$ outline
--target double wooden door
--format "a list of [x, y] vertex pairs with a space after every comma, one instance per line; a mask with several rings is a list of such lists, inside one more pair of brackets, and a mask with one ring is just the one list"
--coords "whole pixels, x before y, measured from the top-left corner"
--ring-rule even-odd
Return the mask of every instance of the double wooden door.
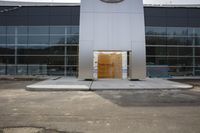
[[122, 77], [122, 54], [120, 53], [108, 53], [110, 54], [104, 53], [100, 53], [98, 56], [98, 78], [114, 78], [121, 79]]

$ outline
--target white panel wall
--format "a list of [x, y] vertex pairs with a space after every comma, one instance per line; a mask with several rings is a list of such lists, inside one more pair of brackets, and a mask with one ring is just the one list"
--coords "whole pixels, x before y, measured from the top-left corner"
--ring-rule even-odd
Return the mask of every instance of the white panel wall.
[[[91, 52], [101, 50], [106, 50], [111, 51], [115, 50], [122, 51], [128, 51], [132, 52], [131, 62], [130, 79], [141, 79], [145, 78], [146, 73], [145, 54], [145, 43], [144, 22], [143, 5], [142, 0], [125, 0], [120, 3], [105, 3], [99, 0], [81, 0], [81, 8], [80, 31], [80, 44], [79, 79], [93, 79], [93, 60], [88, 61], [88, 56], [91, 56]], [[92, 59], [92, 57], [89, 58]]]

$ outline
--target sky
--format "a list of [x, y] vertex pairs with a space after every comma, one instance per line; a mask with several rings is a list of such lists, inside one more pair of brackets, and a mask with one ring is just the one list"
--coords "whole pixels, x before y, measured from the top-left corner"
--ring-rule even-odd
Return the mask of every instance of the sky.
[[[144, 2], [144, 4], [199, 4], [200, 6], [200, 0], [143, 0]], [[17, 1], [22, 2], [26, 1], [27, 2], [54, 2], [58, 3], [56, 2], [61, 3], [59, 2], [64, 3], [80, 3], [80, 0], [0, 0], [1, 1], [15, 1], [15, 2]]]

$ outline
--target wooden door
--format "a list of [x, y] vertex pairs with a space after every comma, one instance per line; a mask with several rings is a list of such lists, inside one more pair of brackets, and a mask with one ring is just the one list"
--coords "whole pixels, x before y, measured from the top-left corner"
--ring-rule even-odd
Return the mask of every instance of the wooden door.
[[98, 78], [122, 78], [122, 54], [110, 53], [112, 54], [105, 54], [103, 53], [98, 55]]

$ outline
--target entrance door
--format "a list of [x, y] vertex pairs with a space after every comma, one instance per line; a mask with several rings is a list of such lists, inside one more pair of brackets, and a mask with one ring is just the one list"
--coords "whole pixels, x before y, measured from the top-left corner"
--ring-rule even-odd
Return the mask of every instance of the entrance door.
[[98, 56], [98, 78], [116, 78], [121, 79], [122, 77], [122, 54], [120, 53], [114, 53], [116, 52], [111, 53], [107, 52], [109, 53], [100, 53]]

